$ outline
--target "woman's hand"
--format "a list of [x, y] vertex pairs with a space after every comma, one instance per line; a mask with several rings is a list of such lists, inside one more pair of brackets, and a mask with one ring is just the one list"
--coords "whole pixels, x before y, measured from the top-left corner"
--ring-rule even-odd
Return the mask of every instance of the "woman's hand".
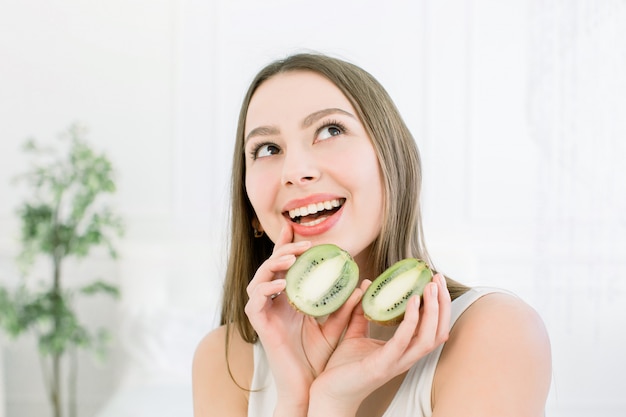
[[272, 254], [259, 268], [247, 288], [249, 299], [245, 311], [252, 325], [258, 334], [267, 356], [276, 384], [278, 395], [277, 416], [282, 409], [285, 415], [305, 415], [308, 405], [309, 389], [314, 379], [325, 367], [330, 356], [335, 349], [350, 319], [352, 311], [363, 293], [358, 288], [340, 309], [332, 314], [322, 323], [297, 311], [282, 292], [285, 288], [284, 275], [297, 257], [312, 245], [307, 241], [293, 243], [293, 231], [288, 223], [283, 229]]
[[[354, 310], [345, 336], [329, 360], [323, 373], [316, 379], [311, 388], [308, 416], [354, 416], [363, 400], [371, 393], [396, 376], [405, 372], [416, 362], [447, 340], [449, 332], [451, 300], [443, 276], [437, 274], [425, 289], [423, 297], [424, 303], [420, 311], [420, 298], [416, 296], [410, 298], [404, 318], [391, 338], [386, 342], [369, 338], [368, 333], [369, 323], [365, 318], [360, 303]], [[370, 283], [366, 281], [361, 288], [363, 292]]]

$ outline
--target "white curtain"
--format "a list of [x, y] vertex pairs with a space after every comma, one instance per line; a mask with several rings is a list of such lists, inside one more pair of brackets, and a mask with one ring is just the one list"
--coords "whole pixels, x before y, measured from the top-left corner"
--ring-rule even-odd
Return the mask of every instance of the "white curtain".
[[[536, 215], [537, 231], [535, 250], [537, 278], [555, 340], [560, 345], [555, 347], [555, 366], [560, 367], [559, 375], [555, 375], [553, 395], [560, 406], [568, 405], [575, 412], [583, 413], [581, 406], [597, 411], [600, 404], [610, 413], [619, 409], [620, 388], [626, 384], [626, 362], [620, 352], [625, 344], [626, 306], [623, 301], [626, 290], [626, 159], [626, 3], [622, 0], [534, 0], [530, 9], [529, 92], [528, 113], [531, 139], [535, 142], [539, 154]], [[593, 400], [587, 394], [590, 390], [595, 392]]]
[[[548, 274], [550, 283], [556, 287], [578, 285], [601, 296], [594, 301], [598, 303], [624, 289], [622, 277], [626, 271], [625, 257], [626, 245], [626, 125], [626, 2], [603, 0], [535, 0], [531, 9], [529, 104], [529, 126], [540, 155], [537, 215], [538, 229], [536, 256], [544, 261], [538, 265], [543, 275]], [[571, 280], [571, 273], [590, 279]], [[562, 269], [569, 264], [570, 271]]]

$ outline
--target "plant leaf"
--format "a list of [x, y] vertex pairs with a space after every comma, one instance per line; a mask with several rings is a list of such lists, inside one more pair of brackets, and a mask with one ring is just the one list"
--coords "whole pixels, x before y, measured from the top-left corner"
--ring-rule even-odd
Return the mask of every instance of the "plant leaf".
[[81, 288], [80, 292], [86, 295], [94, 295], [99, 293], [103, 293], [111, 296], [115, 299], [119, 299], [120, 295], [120, 292], [117, 286], [112, 285], [100, 280], [99, 280]]

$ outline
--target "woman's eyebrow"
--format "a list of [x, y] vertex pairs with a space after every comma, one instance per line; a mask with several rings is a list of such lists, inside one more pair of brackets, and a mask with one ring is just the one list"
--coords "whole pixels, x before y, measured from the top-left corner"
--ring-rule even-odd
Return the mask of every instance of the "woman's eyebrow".
[[326, 108], [328, 109], [323, 109], [315, 112], [309, 115], [304, 119], [302, 123], [302, 127], [305, 128], [310, 127], [314, 123], [322, 118], [327, 116], [331, 114], [335, 114], [337, 113], [345, 115], [350, 117], [356, 119], [356, 117], [350, 113], [344, 110], [337, 108]]
[[267, 136], [276, 135], [280, 133], [279, 129], [273, 126], [261, 126], [251, 130], [246, 137], [245, 142], [247, 143], [250, 138], [254, 136]]
[[[302, 128], [307, 128], [317, 121], [331, 114], [340, 114], [348, 116], [354, 119], [357, 119], [353, 114], [339, 108], [326, 108], [312, 113], [305, 118], [302, 123]], [[266, 136], [277, 135], [281, 132], [276, 126], [261, 126], [253, 129], [249, 132], [245, 139], [246, 144], [250, 138], [254, 136]]]

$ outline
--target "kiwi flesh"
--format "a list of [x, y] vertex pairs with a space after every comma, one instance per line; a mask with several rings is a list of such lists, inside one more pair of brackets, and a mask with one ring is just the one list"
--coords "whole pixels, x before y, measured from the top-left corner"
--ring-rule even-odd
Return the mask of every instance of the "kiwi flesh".
[[290, 302], [297, 310], [314, 317], [321, 317], [330, 314], [338, 309], [349, 297], [357, 286], [359, 279], [358, 266], [348, 252], [333, 244], [320, 244], [310, 248], [299, 256], [286, 274], [286, 285], [285, 292]]
[[432, 281], [433, 273], [424, 261], [414, 258], [407, 258], [397, 262], [387, 269], [373, 281], [364, 294], [362, 304], [365, 316], [369, 320], [384, 325], [394, 325], [400, 323], [404, 316], [408, 301], [413, 295], [422, 295], [426, 285]]

